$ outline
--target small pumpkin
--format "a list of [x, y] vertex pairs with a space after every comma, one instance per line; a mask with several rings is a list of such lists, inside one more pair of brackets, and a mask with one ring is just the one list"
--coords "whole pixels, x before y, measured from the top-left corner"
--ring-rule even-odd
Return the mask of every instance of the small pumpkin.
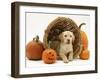
[[85, 49], [86, 50], [83, 50], [79, 56], [80, 56], [80, 59], [84, 60], [88, 60], [90, 55], [90, 54], [89, 50]]
[[57, 58], [57, 54], [56, 54], [55, 50], [51, 49], [47, 49], [43, 51], [42, 60], [45, 62], [43, 63], [50, 64], [55, 63]]
[[81, 37], [82, 42], [83, 50], [88, 48], [88, 38], [85, 32], [81, 30], [81, 26], [84, 25], [85, 25], [85, 23], [81, 23], [83, 24], [80, 24], [79, 29], [80, 29]]
[[38, 60], [42, 59], [42, 53], [44, 49], [43, 44], [40, 40], [39, 42], [39, 36], [35, 36], [37, 37], [33, 38], [33, 40], [29, 42], [26, 46], [26, 57], [30, 60]]

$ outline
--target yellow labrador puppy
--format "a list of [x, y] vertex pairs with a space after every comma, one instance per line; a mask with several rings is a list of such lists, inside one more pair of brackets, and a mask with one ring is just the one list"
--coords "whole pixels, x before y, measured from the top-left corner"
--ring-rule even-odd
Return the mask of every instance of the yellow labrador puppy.
[[68, 62], [73, 60], [73, 47], [72, 43], [74, 42], [75, 38], [74, 34], [72, 32], [68, 31], [66, 31], [62, 32], [59, 36], [59, 38], [61, 42], [60, 44], [59, 55], [63, 61], [64, 63], [68, 63]]

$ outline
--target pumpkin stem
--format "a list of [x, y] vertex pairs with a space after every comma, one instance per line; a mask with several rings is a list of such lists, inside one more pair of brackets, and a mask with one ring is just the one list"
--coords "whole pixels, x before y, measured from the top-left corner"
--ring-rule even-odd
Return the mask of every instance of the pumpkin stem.
[[36, 38], [36, 42], [40, 41], [39, 40], [39, 36], [37, 34]]
[[33, 37], [33, 41], [34, 41], [38, 42], [39, 40], [39, 36], [37, 35], [34, 39]]
[[82, 23], [79, 25], [79, 29], [82, 29], [80, 28], [84, 25], [86, 25], [86, 23]]

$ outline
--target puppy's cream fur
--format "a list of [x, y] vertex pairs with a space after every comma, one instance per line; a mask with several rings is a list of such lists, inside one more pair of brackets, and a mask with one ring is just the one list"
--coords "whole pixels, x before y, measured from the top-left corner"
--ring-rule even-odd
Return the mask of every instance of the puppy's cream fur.
[[60, 41], [61, 40], [59, 52], [59, 56], [61, 57], [65, 64], [66, 63], [70, 61], [73, 60], [73, 47], [72, 43], [74, 42], [75, 38], [74, 34], [72, 32], [68, 31], [66, 31], [62, 32], [59, 36]]

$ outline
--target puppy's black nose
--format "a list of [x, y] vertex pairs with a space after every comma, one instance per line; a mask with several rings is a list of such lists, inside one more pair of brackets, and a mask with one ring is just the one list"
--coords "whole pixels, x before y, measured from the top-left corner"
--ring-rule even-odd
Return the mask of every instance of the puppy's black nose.
[[67, 39], [68, 42], [70, 42], [70, 39]]
[[67, 44], [70, 44], [70, 39], [67, 39]]

